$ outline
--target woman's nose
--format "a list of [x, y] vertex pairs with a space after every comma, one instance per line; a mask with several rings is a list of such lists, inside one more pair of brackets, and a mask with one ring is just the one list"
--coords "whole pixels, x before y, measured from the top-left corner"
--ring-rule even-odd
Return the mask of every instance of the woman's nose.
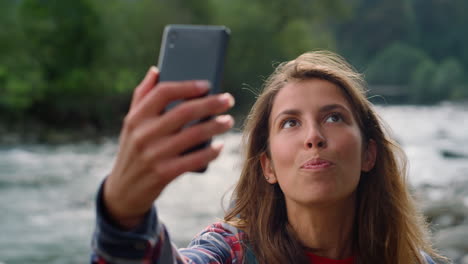
[[324, 148], [327, 146], [327, 142], [319, 126], [316, 125], [312, 125], [308, 130], [308, 132], [305, 141], [305, 146], [307, 149], [316, 148]]

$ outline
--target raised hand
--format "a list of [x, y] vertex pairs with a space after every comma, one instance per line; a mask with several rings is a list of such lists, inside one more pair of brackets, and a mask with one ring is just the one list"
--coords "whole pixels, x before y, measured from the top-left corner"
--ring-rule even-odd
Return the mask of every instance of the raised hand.
[[[234, 105], [234, 100], [230, 93], [200, 97], [209, 91], [209, 83], [204, 81], [162, 82], [156, 85], [159, 73], [156, 68], [152, 66], [144, 79], [135, 89], [129, 112], [125, 118], [120, 137], [119, 152], [114, 166], [104, 185], [104, 202], [109, 216], [122, 227], [129, 229], [134, 227], [140, 223], [144, 215], [151, 207], [154, 201], [168, 184], [178, 176], [185, 172], [197, 170], [204, 167], [219, 155], [223, 145], [211, 145], [203, 149], [181, 155], [185, 151], [201, 143], [218, 134], [223, 133], [230, 129], [234, 123], [233, 118], [228, 115], [222, 115], [208, 121], [186, 128], [181, 128], [191, 121], [223, 113]], [[165, 108], [171, 101], [191, 98], [168, 111], [164, 112]]]

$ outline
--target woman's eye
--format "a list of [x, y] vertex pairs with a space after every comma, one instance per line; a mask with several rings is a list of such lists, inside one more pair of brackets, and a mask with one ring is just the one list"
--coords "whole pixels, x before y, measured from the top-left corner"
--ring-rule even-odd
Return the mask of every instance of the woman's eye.
[[299, 122], [297, 120], [293, 119], [287, 119], [289, 120], [285, 120], [282, 124], [282, 128], [289, 128], [294, 127], [299, 125]]
[[343, 120], [340, 114], [335, 113], [333, 114], [332, 114], [327, 117], [326, 122], [329, 122], [334, 123], [339, 122]]

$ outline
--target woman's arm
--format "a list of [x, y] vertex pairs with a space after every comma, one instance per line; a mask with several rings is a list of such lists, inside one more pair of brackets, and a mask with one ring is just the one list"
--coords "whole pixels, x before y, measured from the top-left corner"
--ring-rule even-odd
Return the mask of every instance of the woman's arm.
[[[114, 263], [150, 263], [152, 262], [139, 262], [149, 258], [153, 262], [161, 258], [166, 258], [167, 247], [172, 250], [169, 239], [162, 225], [158, 224], [153, 204], [165, 187], [173, 180], [185, 172], [197, 170], [204, 167], [219, 155], [222, 146], [211, 146], [189, 153], [184, 152], [218, 134], [226, 132], [233, 126], [232, 116], [224, 116], [194, 125], [188, 128], [182, 128], [189, 122], [216, 115], [226, 111], [234, 105], [234, 99], [228, 94], [200, 97], [207, 93], [210, 84], [205, 81], [158, 82], [159, 71], [153, 66], [134, 92], [129, 112], [125, 118], [119, 140], [119, 149], [114, 167], [99, 191], [97, 225], [94, 240], [94, 249], [98, 259], [110, 261], [119, 260]], [[187, 100], [166, 112], [167, 104], [177, 100]], [[123, 259], [135, 259], [139, 260], [119, 262]], [[178, 254], [168, 254], [176, 259]], [[156, 263], [177, 263], [172, 261]]]
[[146, 214], [139, 225], [130, 230], [123, 229], [109, 217], [107, 210], [103, 201], [103, 184], [99, 189], [96, 201], [96, 224], [92, 242], [93, 250], [92, 263], [144, 263], [152, 258], [153, 253], [158, 248], [157, 245], [162, 243], [161, 234], [163, 233], [158, 223], [155, 209], [153, 208]]
[[187, 248], [178, 250], [171, 242], [170, 237], [165, 227], [158, 220], [156, 211], [154, 207], [145, 215], [144, 219], [140, 225], [129, 231], [123, 230], [110, 219], [106, 213], [106, 208], [102, 201], [102, 188], [99, 190], [97, 200], [97, 223], [93, 239], [93, 253], [91, 261], [92, 264], [156, 263], [179, 264], [185, 263], [210, 264], [242, 263], [243, 255], [243, 248], [241, 244], [244, 234], [233, 227], [224, 223], [216, 223], [208, 227], [195, 237]]

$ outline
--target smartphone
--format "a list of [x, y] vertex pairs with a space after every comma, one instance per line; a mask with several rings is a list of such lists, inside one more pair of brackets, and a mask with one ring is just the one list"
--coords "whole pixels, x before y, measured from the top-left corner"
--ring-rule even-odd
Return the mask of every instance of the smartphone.
[[[170, 81], [199, 80], [208, 80], [211, 84], [211, 88], [208, 94], [215, 94], [220, 92], [225, 58], [230, 34], [230, 30], [224, 26], [202, 25], [167, 25], [164, 30], [158, 62], [158, 67], [160, 71], [159, 82]], [[184, 154], [209, 146], [210, 140], [187, 150]], [[167, 112], [183, 101], [180, 100], [172, 102], [165, 108]], [[189, 123], [185, 127], [211, 119], [211, 116], [201, 120], [197, 120]], [[205, 168], [198, 172], [202, 172], [206, 170]]]

